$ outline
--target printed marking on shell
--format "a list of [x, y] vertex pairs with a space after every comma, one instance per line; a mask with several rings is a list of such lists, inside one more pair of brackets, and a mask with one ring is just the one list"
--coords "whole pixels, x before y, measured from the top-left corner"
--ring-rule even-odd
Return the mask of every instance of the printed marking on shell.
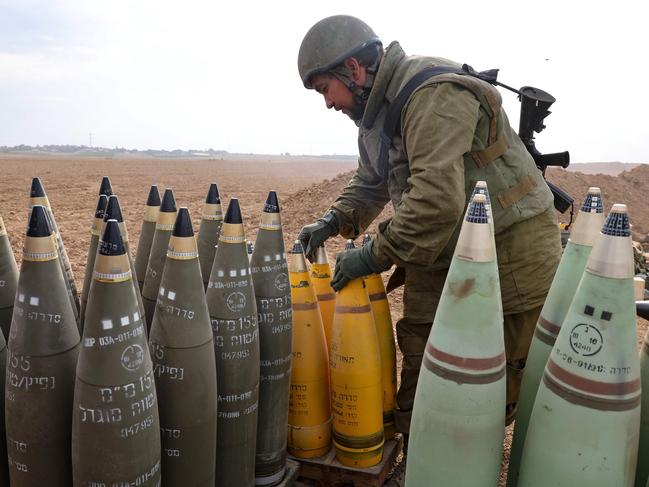
[[130, 324], [130, 320], [129, 316], [124, 316], [120, 318], [120, 322], [121, 326], [127, 326]]
[[173, 300], [171, 301], [175, 300], [176, 294], [175, 292], [171, 291], [169, 291], [167, 295], [168, 299]]
[[33, 296], [31, 298], [30, 296], [29, 304], [33, 306], [38, 306], [39, 304], [39, 297]]
[[270, 262], [271, 260], [271, 256], [269, 255], [265, 255], [264, 258], [264, 262]]
[[20, 293], [18, 296], [18, 299], [20, 303], [24, 303], [25, 299], [25, 298], [24, 294]]
[[218, 270], [217, 273], [217, 277], [224, 277], [224, 275], [225, 275], [223, 270]]
[[232, 277], [236, 277], [237, 275], [237, 271], [235, 270], [230, 270], [229, 272], [229, 276]]
[[121, 363], [124, 368], [129, 371], [135, 370], [139, 367], [144, 363], [144, 351], [142, 347], [136, 343], [125, 348], [122, 354], [121, 359]]
[[240, 275], [242, 276], [246, 276], [246, 269], [241, 269], [240, 271]]
[[580, 323], [573, 328], [570, 333], [570, 345], [573, 351], [578, 354], [587, 357], [593, 356], [600, 352], [603, 346], [603, 338], [601, 332], [595, 327], [591, 325]]
[[281, 254], [276, 254], [275, 256], [275, 260], [279, 261], [279, 259], [280, 261], [282, 257]]
[[139, 321], [140, 317], [139, 312], [135, 312], [133, 315], [133, 321], [135, 322]]
[[164, 296], [165, 292], [165, 290], [161, 285], [159, 292], [160, 295], [163, 296]]
[[107, 320], [102, 320], [101, 322], [103, 331], [104, 330], [109, 330], [113, 328], [113, 321], [109, 319]]
[[236, 312], [240, 311], [244, 309], [246, 305], [246, 298], [244, 294], [238, 291], [232, 293], [227, 297], [226, 302], [227, 307], [232, 311]]
[[284, 291], [284, 290], [288, 289], [289, 284], [289, 280], [287, 274], [283, 273], [281, 273], [276, 276], [274, 283], [276, 288], [280, 291]]

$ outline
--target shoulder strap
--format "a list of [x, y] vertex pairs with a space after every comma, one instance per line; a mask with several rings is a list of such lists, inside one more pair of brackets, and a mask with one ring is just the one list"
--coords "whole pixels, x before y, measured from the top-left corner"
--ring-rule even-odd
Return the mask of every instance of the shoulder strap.
[[449, 66], [431, 66], [420, 71], [411, 78], [401, 90], [390, 105], [384, 122], [383, 131], [383, 136], [390, 141], [394, 135], [400, 132], [400, 125], [401, 113], [407, 101], [413, 92], [423, 83], [433, 77], [444, 74], [455, 74], [473, 76], [494, 85], [497, 83], [498, 68], [481, 72], [476, 72], [470, 65], [464, 64], [461, 68]]
[[[385, 174], [387, 178], [388, 154], [394, 136], [400, 133], [401, 112], [409, 98], [416, 89], [429, 79], [436, 76], [451, 74], [463, 75], [479, 79], [493, 85], [497, 84], [498, 68], [477, 73], [471, 66], [464, 64], [461, 68], [446, 66], [431, 66], [423, 69], [414, 75], [399, 92], [388, 108], [381, 135], [381, 145], [379, 166]], [[497, 120], [500, 108], [500, 104], [492, 92], [477, 93], [478, 89], [470, 83], [468, 87], [463, 83], [466, 87], [471, 89], [488, 112], [490, 118], [489, 145], [486, 149], [470, 154], [479, 167], [483, 167], [499, 157], [508, 149], [506, 139], [497, 137]]]

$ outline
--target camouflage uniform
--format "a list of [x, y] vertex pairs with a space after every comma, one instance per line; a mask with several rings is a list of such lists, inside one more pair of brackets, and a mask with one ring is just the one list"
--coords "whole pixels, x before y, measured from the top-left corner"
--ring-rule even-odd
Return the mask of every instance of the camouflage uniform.
[[465, 205], [477, 180], [486, 180], [491, 195], [505, 320], [505, 336], [508, 370], [508, 417], [513, 418], [522, 372], [535, 324], [559, 261], [561, 250], [559, 232], [551, 194], [535, 164], [500, 108], [500, 95], [491, 85], [467, 76], [443, 75], [427, 81], [412, 94], [401, 113], [401, 136], [394, 136], [389, 152], [388, 167], [379, 167], [382, 127], [388, 106], [409, 79], [427, 65], [456, 65], [441, 58], [407, 57], [396, 41], [388, 47], [382, 60], [359, 127], [359, 167], [349, 184], [331, 207], [344, 237], [355, 238], [378, 216], [385, 204], [391, 200], [395, 209], [394, 217], [381, 223], [373, 244], [373, 256], [386, 267], [393, 264], [405, 269], [404, 314], [396, 326], [398, 343], [403, 354], [401, 384], [397, 396], [397, 430], [408, 432], [420, 363], [458, 235]]

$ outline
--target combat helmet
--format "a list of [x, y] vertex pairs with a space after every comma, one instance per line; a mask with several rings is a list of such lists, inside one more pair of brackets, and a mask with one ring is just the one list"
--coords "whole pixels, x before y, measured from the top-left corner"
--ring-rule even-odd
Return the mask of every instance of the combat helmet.
[[306, 34], [301, 44], [298, 56], [298, 70], [304, 86], [309, 89], [313, 88], [310, 81], [314, 75], [324, 73], [341, 64], [348, 58], [353, 56], [369, 46], [376, 45], [381, 45], [381, 41], [372, 29], [364, 22], [356, 17], [345, 15], [337, 15], [322, 19], [313, 26]]

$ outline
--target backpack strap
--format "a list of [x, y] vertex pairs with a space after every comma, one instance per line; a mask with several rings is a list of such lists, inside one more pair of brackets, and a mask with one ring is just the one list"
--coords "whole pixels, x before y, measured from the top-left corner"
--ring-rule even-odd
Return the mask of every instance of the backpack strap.
[[480, 89], [477, 83], [462, 80], [454, 75], [460, 75], [479, 79], [493, 85], [497, 82], [497, 69], [477, 73], [471, 66], [464, 64], [461, 68], [446, 66], [432, 66], [425, 68], [414, 75], [399, 92], [388, 108], [381, 135], [380, 167], [387, 172], [388, 160], [388, 154], [394, 136], [400, 133], [401, 113], [406, 103], [414, 91], [431, 78], [437, 76], [441, 76], [440, 82], [454, 82], [470, 90], [476, 97], [489, 116], [490, 123], [489, 127], [488, 148], [470, 153], [477, 166], [482, 168], [502, 156], [508, 148], [507, 140], [502, 136], [498, 134], [497, 126], [501, 107], [501, 103], [493, 91]]

